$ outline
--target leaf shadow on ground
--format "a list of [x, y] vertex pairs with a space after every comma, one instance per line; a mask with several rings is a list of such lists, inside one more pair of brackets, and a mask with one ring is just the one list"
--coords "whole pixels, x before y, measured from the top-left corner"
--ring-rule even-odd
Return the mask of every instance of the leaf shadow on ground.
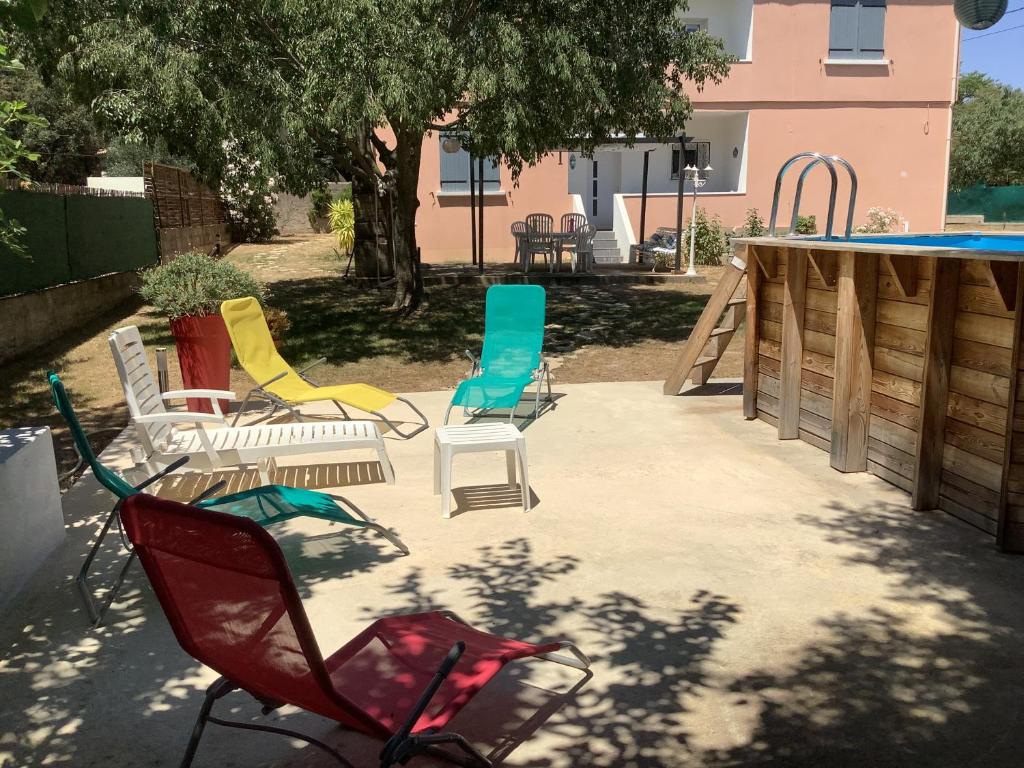
[[[427, 289], [424, 307], [406, 318], [387, 311], [393, 297], [390, 290], [355, 288], [333, 278], [282, 280], [271, 285], [271, 304], [287, 311], [292, 324], [282, 351], [293, 364], [307, 363], [324, 355], [331, 364], [353, 363], [380, 355], [396, 355], [409, 362], [446, 362], [460, 358], [464, 350], [478, 351], [483, 338], [486, 285], [437, 286]], [[632, 285], [609, 286], [557, 286], [548, 288], [545, 348], [548, 352], [567, 340], [585, 344], [596, 339], [609, 346], [624, 347], [650, 340], [673, 342], [685, 340], [708, 300], [708, 296]], [[580, 333], [591, 334], [597, 335], [579, 339]]]
[[910, 512], [905, 506], [878, 502], [861, 509], [832, 502], [830, 518], [804, 517], [800, 522], [821, 529], [846, 563], [882, 571], [891, 581], [890, 603], [856, 616], [839, 611], [819, 624], [825, 637], [805, 649], [786, 672], [757, 672], [730, 683], [731, 692], [757, 700], [761, 712], [749, 740], [740, 747], [701, 754], [697, 763], [709, 766], [762, 765], [813, 766], [1017, 766], [1021, 763], [1019, 742], [1024, 696], [1024, 668], [1019, 661], [1024, 630], [1024, 561], [996, 553], [990, 538], [940, 513]]
[[[676, 610], [654, 610], [640, 598], [621, 592], [546, 600], [538, 594], [547, 584], [571, 580], [578, 563], [573, 556], [536, 558], [528, 541], [519, 539], [481, 548], [447, 571], [452, 584], [471, 599], [473, 624], [487, 630], [533, 640], [559, 637], [562, 620], [573, 612], [584, 616], [587, 636], [572, 638], [594, 659], [595, 675], [575, 696], [545, 701], [517, 674], [530, 665], [556, 666], [546, 662], [519, 662], [502, 682], [499, 700], [489, 705], [474, 701], [452, 724], [471, 738], [487, 737], [481, 746], [517, 765], [515, 746], [542, 730], [548, 756], [529, 760], [527, 765], [662, 765], [661, 758], [686, 749], [685, 702], [707, 684], [705, 667], [715, 644], [740, 615], [738, 606], [710, 592], [697, 592]], [[104, 629], [89, 634], [66, 579], [47, 588], [56, 594], [37, 594], [31, 606], [4, 627], [0, 675], [9, 694], [0, 733], [0, 757], [6, 753], [10, 764], [175, 766], [209, 678], [177, 647], [142, 573], [136, 570]], [[321, 551], [289, 534], [280, 537], [304, 597], [338, 579], [386, 578], [387, 569], [401, 567], [371, 539], [343, 536], [331, 551]], [[274, 736], [251, 735], [210, 727], [201, 747], [196, 766], [325, 766], [335, 764], [314, 750]], [[222, 702], [221, 716], [294, 728], [332, 743], [357, 766], [373, 766], [381, 743], [288, 708], [265, 718], [249, 698], [236, 695]], [[388, 601], [372, 608], [340, 607], [367, 622], [383, 614], [444, 607], [441, 591], [415, 566], [391, 582]], [[106, 551], [98, 579], [109, 578], [119, 559]], [[558, 666], [575, 680], [578, 671]]]

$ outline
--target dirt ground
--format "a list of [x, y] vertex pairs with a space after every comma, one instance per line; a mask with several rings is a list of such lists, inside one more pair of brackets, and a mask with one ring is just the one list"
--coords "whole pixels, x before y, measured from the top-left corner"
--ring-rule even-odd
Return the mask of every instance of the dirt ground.
[[[397, 317], [387, 310], [392, 299], [389, 289], [359, 289], [341, 280], [344, 264], [335, 257], [330, 235], [280, 238], [268, 244], [240, 244], [226, 258], [268, 284], [269, 304], [287, 311], [292, 324], [281, 352], [293, 365], [302, 366], [324, 356], [328, 361], [309, 372], [319, 384], [365, 381], [399, 393], [452, 389], [470, 368], [463, 350], [479, 351], [483, 330], [484, 286], [429, 286], [423, 307], [410, 317]], [[549, 289], [545, 348], [557, 381], [568, 383], [657, 380], [665, 377], [714, 287], [722, 269], [702, 268], [708, 282], [682, 285], [556, 286]], [[181, 385], [168, 321], [134, 300], [27, 357], [5, 364], [0, 372], [0, 385], [7, 394], [0, 404], [0, 427], [48, 425], [54, 428], [61, 471], [71, 468], [76, 460], [65, 428], [53, 408], [45, 378], [48, 369], [60, 373], [72, 397], [82, 422], [97, 448], [103, 447], [128, 420], [106, 338], [117, 326], [137, 325], [151, 354], [158, 345], [168, 348], [172, 388]], [[739, 334], [716, 370], [716, 377], [740, 376], [742, 365]], [[231, 387], [242, 395], [254, 384], [242, 370], [233, 368]]]

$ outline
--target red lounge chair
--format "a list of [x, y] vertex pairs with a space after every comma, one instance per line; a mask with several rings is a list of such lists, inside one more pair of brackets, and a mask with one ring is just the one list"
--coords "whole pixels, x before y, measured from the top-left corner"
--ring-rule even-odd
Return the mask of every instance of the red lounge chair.
[[[254, 521], [140, 494], [129, 497], [120, 509], [123, 524], [183, 650], [223, 675], [209, 688], [180, 766], [190, 767], [206, 723], [280, 733], [309, 742], [348, 764], [333, 748], [307, 736], [275, 727], [228, 721], [210, 715], [215, 701], [236, 689], [244, 690], [264, 704], [264, 714], [287, 703], [314, 712], [348, 727], [387, 740], [380, 757], [382, 768], [406, 761], [418, 753], [431, 753], [467, 765], [490, 766], [490, 762], [460, 735], [440, 731], [510, 660], [539, 657], [586, 671], [590, 661], [573, 645], [564, 641], [536, 645], [477, 631], [446, 610], [381, 618], [329, 657], [322, 657], [281, 550], [271, 536]], [[443, 744], [453, 744], [466, 754], [466, 758], [438, 749]]]

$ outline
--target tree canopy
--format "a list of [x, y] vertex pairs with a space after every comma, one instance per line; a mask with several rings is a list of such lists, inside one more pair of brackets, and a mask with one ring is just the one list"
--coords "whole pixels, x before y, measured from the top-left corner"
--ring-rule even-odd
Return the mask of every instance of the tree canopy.
[[960, 77], [958, 97], [953, 109], [953, 125], [950, 172], [950, 186], [955, 190], [980, 184], [999, 186], [1024, 184], [1024, 90], [1002, 84], [981, 73], [971, 72]]
[[31, 161], [24, 158], [19, 162], [19, 170], [37, 182], [84, 185], [87, 177], [98, 173], [102, 160], [97, 153], [103, 148], [105, 141], [88, 107], [73, 100], [59, 82], [47, 88], [31, 66], [15, 71], [0, 72], [0, 99], [24, 102], [42, 121], [24, 122], [12, 127], [10, 136], [20, 140], [25, 150], [37, 157]]
[[226, 139], [273, 167], [287, 190], [300, 194], [340, 173], [353, 182], [357, 266], [374, 262], [381, 239], [393, 245], [398, 307], [414, 307], [420, 293], [415, 234], [416, 192], [422, 138], [430, 129], [463, 131], [474, 154], [500, 156], [514, 172], [552, 150], [572, 145], [586, 152], [614, 135], [676, 136], [692, 111], [685, 91], [725, 77], [730, 61], [719, 40], [701, 32], [687, 34], [681, 21], [682, 0], [460, 0], [140, 0], [51, 0], [49, 23], [28, 35], [35, 60], [47, 77], [63, 77], [122, 135], [164, 140], [170, 151], [189, 155], [213, 184], [224, 170]]

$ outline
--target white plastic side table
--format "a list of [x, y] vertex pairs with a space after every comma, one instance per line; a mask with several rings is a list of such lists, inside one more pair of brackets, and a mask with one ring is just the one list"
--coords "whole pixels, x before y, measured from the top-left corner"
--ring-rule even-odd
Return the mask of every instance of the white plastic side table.
[[442, 516], [449, 519], [451, 515], [451, 479], [453, 458], [457, 453], [505, 451], [508, 482], [510, 489], [516, 486], [516, 466], [518, 462], [522, 497], [524, 511], [530, 511], [530, 495], [525, 436], [513, 425], [506, 423], [479, 423], [471, 424], [440, 426], [435, 431], [434, 456], [434, 495], [442, 494]]

